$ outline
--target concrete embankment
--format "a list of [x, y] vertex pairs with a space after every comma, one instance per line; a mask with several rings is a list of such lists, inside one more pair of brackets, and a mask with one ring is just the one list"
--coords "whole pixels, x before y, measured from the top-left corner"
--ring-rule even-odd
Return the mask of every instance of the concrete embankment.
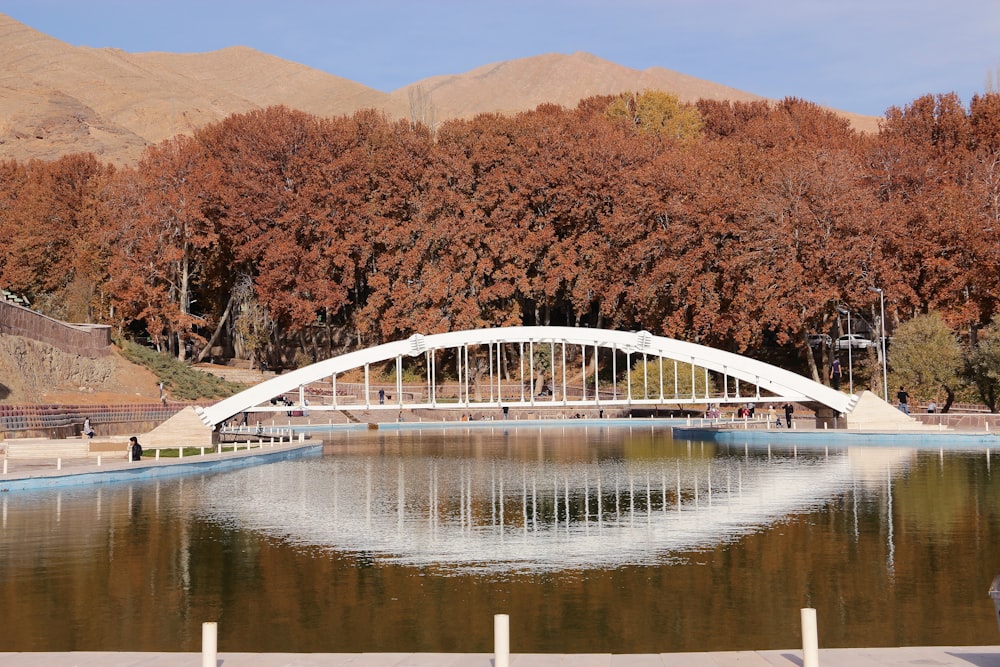
[[0, 476], [0, 492], [52, 488], [90, 484], [108, 484], [141, 481], [178, 475], [225, 471], [242, 467], [302, 457], [322, 455], [322, 443], [314, 442], [272, 443], [260, 441], [240, 449], [218, 453], [208, 450], [205, 454], [183, 458], [155, 458], [149, 451], [141, 461], [129, 462], [120, 454], [98, 457], [63, 459], [24, 459], [15, 461], [5, 460], [3, 472]]

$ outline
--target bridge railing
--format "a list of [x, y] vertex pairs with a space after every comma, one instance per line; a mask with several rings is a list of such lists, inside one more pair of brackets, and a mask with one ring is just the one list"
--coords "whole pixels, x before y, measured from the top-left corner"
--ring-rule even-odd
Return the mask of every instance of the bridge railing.
[[[452, 406], [515, 406], [558, 405], [580, 407], [607, 405], [665, 406], [758, 404], [811, 401], [844, 412], [853, 406], [851, 397], [785, 370], [728, 352], [641, 332], [625, 332], [569, 327], [511, 327], [421, 335], [341, 355], [282, 375], [201, 411], [202, 421], [213, 426], [244, 410], [279, 412], [287, 410], [286, 403], [318, 410], [342, 409], [445, 408]], [[402, 383], [401, 379], [424, 376], [424, 383]], [[265, 400], [282, 395], [281, 405]], [[392, 382], [379, 381], [386, 374], [393, 378]]]

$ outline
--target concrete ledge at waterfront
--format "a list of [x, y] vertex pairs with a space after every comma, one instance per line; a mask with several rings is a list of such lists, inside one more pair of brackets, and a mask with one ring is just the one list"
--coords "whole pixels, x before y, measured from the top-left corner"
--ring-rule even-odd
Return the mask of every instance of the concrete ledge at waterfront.
[[[534, 654], [512, 653], [509, 660], [512, 667], [719, 667], [735, 665], [746, 667], [803, 667], [802, 650], [737, 651], [648, 654]], [[369, 667], [494, 667], [494, 655], [486, 653], [220, 653], [216, 664], [229, 667]], [[819, 663], [825, 667], [886, 667], [904, 665], [934, 665], [940, 667], [1000, 667], [1000, 647], [989, 646], [943, 647], [855, 648], [819, 649]], [[201, 664], [201, 653], [114, 652], [19, 652], [0, 653], [0, 667], [17, 667], [30, 664], [51, 667], [186, 667]]]
[[124, 482], [137, 482], [166, 477], [196, 473], [219, 472], [254, 465], [304, 457], [322, 455], [322, 443], [309, 443], [295, 442], [290, 444], [275, 444], [232, 452], [216, 453], [184, 458], [162, 458], [158, 460], [146, 458], [136, 462], [129, 462], [116, 458], [101, 465], [76, 465], [59, 470], [53, 465], [42, 468], [33, 467], [23, 472], [14, 470], [5, 475], [0, 475], [0, 492], [41, 489], [93, 484], [110, 484]]

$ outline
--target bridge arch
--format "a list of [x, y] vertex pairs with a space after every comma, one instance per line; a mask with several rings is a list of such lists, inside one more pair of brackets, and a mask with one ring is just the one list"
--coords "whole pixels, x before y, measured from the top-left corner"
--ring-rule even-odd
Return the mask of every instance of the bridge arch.
[[[297, 393], [296, 406], [306, 407], [306, 388], [323, 382], [322, 398], [328, 390], [330, 399], [309, 402], [308, 410], [450, 408], [546, 406], [556, 407], [647, 406], [717, 403], [768, 403], [786, 401], [815, 404], [843, 414], [852, 410], [858, 396], [848, 395], [797, 374], [754, 359], [697, 344], [653, 335], [647, 331], [629, 332], [586, 328], [542, 326], [475, 329], [428, 335], [415, 334], [406, 339], [344, 354], [277, 376], [208, 407], [196, 409], [203, 423], [213, 428], [242, 412], [287, 411], [289, 407], [269, 405], [276, 397]], [[587, 365], [602, 354], [610, 355], [613, 368], [621, 355], [625, 355], [627, 372], [637, 354], [646, 362], [642, 389], [634, 391], [629, 375], [627, 387], [602, 387], [597, 374], [598, 363], [590, 373]], [[535, 346], [550, 352], [551, 389], [541, 397], [527, 378], [534, 378]], [[377, 387], [392, 398], [385, 404], [379, 401], [369, 375], [370, 365], [395, 361], [395, 387]], [[425, 357], [426, 385], [420, 392], [407, 391], [402, 382], [404, 358]], [[704, 373], [703, 393], [692, 380], [690, 392], [680, 396], [676, 387], [664, 387], [663, 363], [673, 364], [673, 378], [690, 368], [693, 381]], [[488, 396], [483, 385], [473, 386], [469, 349], [481, 354], [483, 345], [488, 349]], [[438, 354], [453, 354], [458, 381], [451, 380], [447, 398], [436, 375]], [[520, 371], [515, 389], [503, 381], [502, 360], [517, 351]], [[364, 383], [352, 383], [350, 395], [337, 388], [337, 375], [363, 368]], [[580, 355], [579, 366], [566, 368], [567, 348]], [[648, 377], [650, 360], [656, 360], [652, 379]]]

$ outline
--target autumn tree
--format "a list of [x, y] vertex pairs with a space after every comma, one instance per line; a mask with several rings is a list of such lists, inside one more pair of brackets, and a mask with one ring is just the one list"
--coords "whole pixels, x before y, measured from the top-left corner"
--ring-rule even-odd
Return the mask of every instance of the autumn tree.
[[222, 206], [217, 164], [203, 152], [199, 143], [189, 137], [179, 136], [147, 149], [135, 169], [119, 178], [117, 198], [122, 207], [116, 219], [116, 234], [110, 251], [113, 270], [108, 281], [120, 320], [141, 320], [158, 346], [184, 360], [189, 343], [205, 344], [203, 334], [217, 318], [219, 306], [216, 297], [228, 279], [223, 268], [227, 256], [217, 226]]
[[365, 180], [360, 161], [354, 155], [357, 133], [349, 119], [323, 119], [279, 106], [230, 117], [197, 133], [195, 139], [220, 161], [220, 183], [227, 194], [225, 210], [218, 223], [231, 249], [233, 270], [252, 277], [257, 300], [278, 326], [274, 330], [278, 339], [287, 334], [297, 334], [317, 322], [319, 313], [337, 313], [348, 304], [356, 275], [353, 249], [361, 243], [359, 219], [364, 209], [356, 195]]
[[101, 191], [114, 172], [113, 167], [99, 163], [91, 153], [66, 156], [51, 162], [30, 161], [21, 173], [10, 171], [7, 177], [21, 180], [17, 192], [7, 198], [3, 214], [5, 238], [2, 281], [8, 287], [29, 296], [37, 308], [57, 317], [78, 321], [90, 321], [98, 286], [104, 272], [100, 207]]
[[691, 140], [700, 133], [703, 123], [700, 113], [694, 105], [682, 104], [676, 95], [662, 91], [646, 90], [641, 93], [623, 93], [609, 104], [606, 111], [608, 118], [626, 123], [638, 132], [653, 135], [660, 135], [676, 140]]

